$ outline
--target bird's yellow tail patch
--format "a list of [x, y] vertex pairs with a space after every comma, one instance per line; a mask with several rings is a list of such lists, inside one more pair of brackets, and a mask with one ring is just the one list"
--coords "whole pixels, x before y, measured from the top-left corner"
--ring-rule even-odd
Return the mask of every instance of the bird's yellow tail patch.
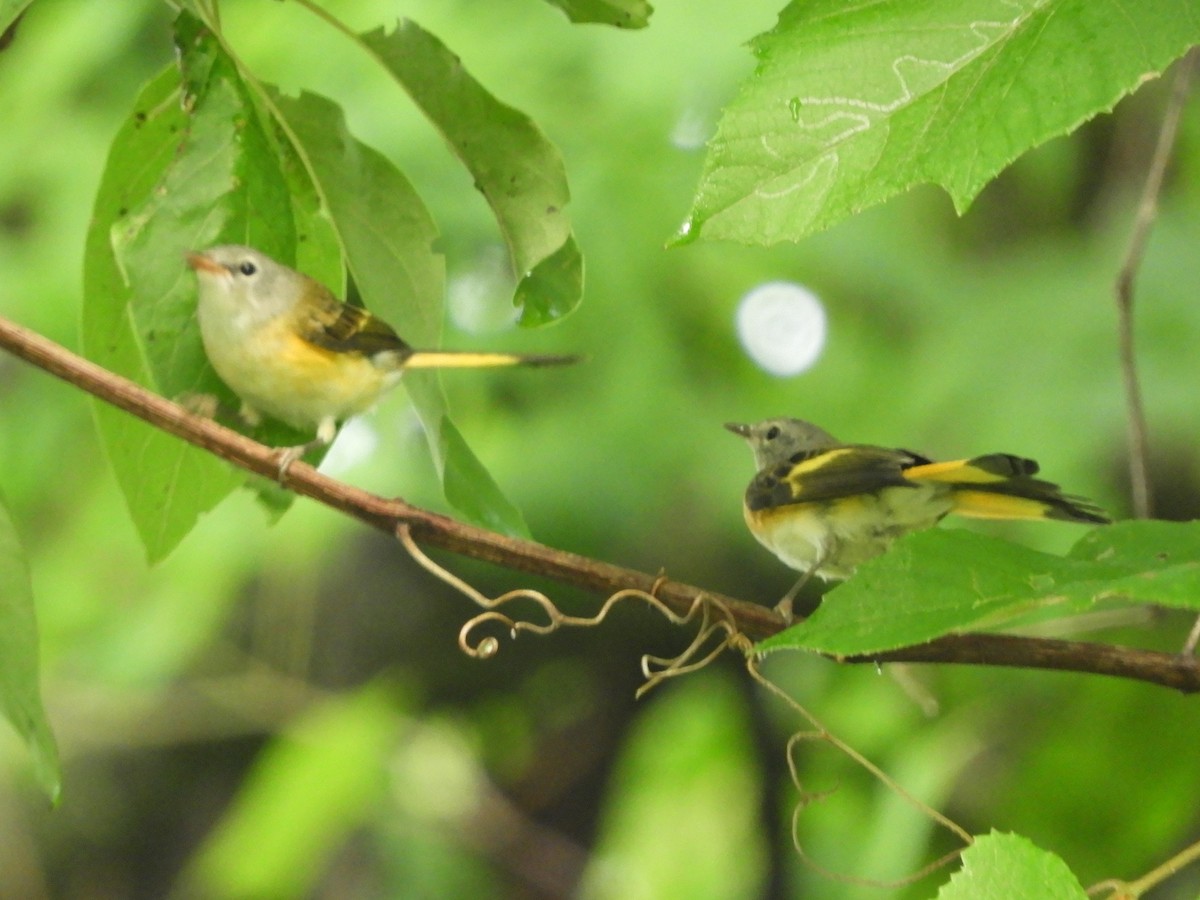
[[951, 493], [954, 513], [968, 517], [994, 519], [1051, 519], [1099, 524], [1111, 521], [1105, 513], [1089, 501], [1063, 494], [1057, 485], [1033, 477], [1039, 470], [1038, 464], [1032, 460], [1008, 454], [996, 453], [964, 460], [924, 464], [910, 467], [903, 472], [905, 480], [920, 483], [934, 483], [946, 485]]
[[450, 351], [417, 351], [403, 359], [403, 368], [474, 368], [525, 365], [534, 366], [561, 365], [576, 362], [579, 357], [567, 355], [530, 355], [496, 352]]
[[964, 517], [991, 519], [1038, 519], [1051, 518], [1052, 507], [1039, 500], [1024, 497], [985, 491], [962, 489], [953, 492], [953, 512]]

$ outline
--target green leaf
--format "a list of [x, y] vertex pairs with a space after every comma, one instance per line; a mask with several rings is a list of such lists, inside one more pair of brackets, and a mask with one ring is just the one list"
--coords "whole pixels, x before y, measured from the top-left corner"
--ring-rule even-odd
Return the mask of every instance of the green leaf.
[[530, 327], [547, 324], [567, 314], [573, 308], [582, 292], [583, 282], [582, 257], [572, 235], [556, 252], [538, 262], [528, 277], [521, 280], [517, 287], [513, 302], [523, 310], [519, 322]]
[[24, 11], [32, 4], [33, 0], [0, 0], [0, 35], [8, 30]]
[[[324, 98], [306, 92], [298, 98], [276, 97], [273, 101], [313, 175], [332, 222], [345, 248], [347, 263], [365, 304], [393, 324], [404, 338], [419, 347], [437, 347], [440, 342], [444, 280], [444, 259], [432, 250], [438, 231], [413, 187], [385, 156], [356, 140], [348, 130], [339, 106]], [[408, 372], [403, 380], [424, 428], [448, 501], [474, 522], [510, 534], [523, 536], [528, 533], [524, 521], [450, 423], [436, 372]]]
[[[432, 248], [438, 232], [418, 195], [388, 159], [350, 136], [338, 106], [311, 93], [294, 100], [247, 84], [219, 41], [197, 19], [182, 14], [176, 24], [181, 69], [168, 68], [146, 91], [112, 148], [89, 236], [85, 275], [84, 345], [92, 359], [167, 396], [195, 393], [213, 394], [235, 410], [239, 401], [219, 380], [205, 358], [195, 318], [195, 279], [182, 263], [185, 252], [219, 243], [244, 243], [302, 269], [341, 293], [348, 267], [364, 300], [418, 347], [440, 345], [445, 265]], [[221, 500], [245, 478], [215, 458], [110, 409], [97, 407], [102, 438], [151, 561], [164, 557], [187, 534], [200, 514]], [[444, 439], [445, 402], [435, 373], [408, 374], [405, 384], [424, 425], [449, 499], [474, 520], [517, 536], [528, 533], [522, 518], [456, 433]], [[270, 421], [250, 433], [268, 445], [288, 447], [312, 436]], [[559, 254], [545, 260], [529, 290], [564, 282]], [[530, 309], [554, 310], [559, 297], [550, 296]], [[449, 446], [455, 455], [448, 463], [443, 454]]]
[[1200, 522], [1129, 521], [1097, 529], [1082, 539], [1065, 558], [967, 531], [934, 529], [908, 536], [897, 543], [891, 551], [861, 566], [852, 578], [828, 593], [812, 617], [758, 645], [763, 651], [791, 647], [841, 655], [868, 654], [921, 643], [944, 634], [1021, 626], [1048, 618], [1082, 613], [1102, 603], [1139, 602], [1200, 610]]
[[1086, 900], [1087, 894], [1078, 880], [1061, 858], [1036, 846], [1023, 836], [994, 831], [977, 839], [962, 855], [962, 867], [937, 894], [938, 900], [1012, 900], [1016, 898], [1037, 898], [1041, 900]]
[[434, 460], [440, 460], [445, 493], [448, 501], [471, 520], [484, 527], [516, 537], [529, 537], [529, 530], [519, 509], [510, 503], [483, 466], [470, 450], [460, 433], [447, 416], [443, 418], [437, 431], [427, 430], [431, 443], [436, 441], [439, 448]]
[[[176, 177], [170, 186], [182, 192], [156, 199], [156, 190], [167, 183], [170, 172], [195, 172], [204, 152], [214, 149], [211, 120], [204, 116], [191, 123], [181, 106], [177, 70], [169, 66], [143, 89], [132, 114], [114, 139], [95, 203], [85, 251], [82, 343], [88, 358], [168, 397], [188, 390], [206, 391], [217, 386], [197, 376], [206, 365], [187, 303], [188, 291], [181, 256], [190, 247], [206, 244], [215, 233], [205, 211], [213, 206], [214, 175], [199, 164], [203, 177]], [[241, 481], [224, 462], [99, 401], [94, 406], [101, 439], [149, 559], [161, 560], [187, 534], [201, 513], [211, 508]], [[123, 262], [118, 256], [117, 245], [123, 242], [132, 257]], [[150, 218], [155, 202], [170, 204]]]
[[187, 878], [198, 895], [227, 897], [310, 896], [325, 864], [355, 828], [367, 822], [386, 787], [386, 770], [396, 744], [399, 722], [391, 701], [379, 686], [371, 686], [350, 697], [335, 698], [306, 712], [289, 732], [275, 741], [261, 754], [230, 810], [196, 856]]
[[327, 98], [304, 91], [297, 99], [270, 92], [270, 102], [314, 182], [326, 213], [345, 250], [345, 262], [366, 305], [390, 323], [413, 346], [430, 347], [440, 343], [444, 286], [444, 260], [433, 248], [438, 231], [422, 200], [405, 176], [382, 154], [357, 140], [349, 131], [340, 106]]
[[639, 29], [648, 26], [653, 7], [645, 0], [547, 0], [550, 4], [559, 7], [574, 23], [595, 23], [611, 25], [620, 28]]
[[963, 0], [850, 4], [838, 0], [792, 0], [774, 28], [752, 41], [758, 65], [734, 102], [726, 108], [708, 152], [694, 204], [677, 240], [701, 237], [763, 244], [799, 239], [920, 183], [938, 183], [948, 191], [961, 214], [992, 177], [1025, 151], [1105, 111], [1200, 40], [1200, 9], [1176, 0], [1150, 0], [1132, 5], [1114, 0]]
[[[442, 134], [470, 172], [493, 211], [510, 252], [519, 281], [514, 301], [523, 306], [520, 322], [527, 325], [545, 324], [576, 308], [582, 293], [582, 258], [573, 239], [566, 205], [570, 200], [564, 166], [556, 149], [528, 117], [496, 100], [466, 70], [459, 59], [434, 36], [406, 18], [389, 35], [382, 28], [356, 36], [404, 88]], [[547, 269], [541, 263], [553, 257], [554, 261]]]
[[[196, 19], [184, 13], [175, 22], [180, 67], [167, 67], [143, 92], [131, 117], [112, 145], [90, 227], [85, 262], [83, 345], [91, 359], [172, 399], [190, 393], [215, 395], [231, 410], [240, 404], [207, 363], [195, 318], [196, 284], [182, 259], [187, 251], [230, 242], [250, 244], [285, 262], [292, 262], [299, 239], [304, 238], [308, 256], [340, 257], [337, 247], [322, 236], [315, 211], [295, 206], [296, 172], [284, 172], [282, 160], [234, 63], [213, 35]], [[200, 514], [214, 507], [246, 478], [222, 461], [98, 403], [96, 412], [102, 440], [150, 561], [163, 559], [193, 527]], [[277, 423], [249, 430], [253, 437], [272, 446], [291, 446], [312, 436]]]
[[[728, 672], [709, 670], [695, 678], [681, 679], [643, 708], [624, 743], [612, 776], [596, 844], [578, 896], [590, 898], [637, 897], [740, 897], [767, 896], [768, 840], [759, 811], [762, 792], [747, 704]], [[720, 852], [695, 853], [697, 847], [720, 847]]]
[[61, 772], [56, 744], [43, 708], [39, 689], [38, 636], [33, 594], [28, 566], [4, 498], [0, 494], [0, 710], [28, 747], [33, 757], [35, 777], [52, 802], [57, 802], [61, 789]]

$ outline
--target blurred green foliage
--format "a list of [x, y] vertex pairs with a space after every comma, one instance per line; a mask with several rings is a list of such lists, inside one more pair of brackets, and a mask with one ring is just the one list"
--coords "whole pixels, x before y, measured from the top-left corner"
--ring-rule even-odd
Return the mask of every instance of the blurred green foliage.
[[[829, 881], [795, 857], [789, 833], [795, 799], [782, 748], [800, 724], [791, 711], [753, 692], [733, 659], [634, 701], [640, 652], [674, 653], [687, 641], [645, 608], [620, 609], [601, 629], [507, 642], [490, 662], [466, 659], [454, 642], [473, 606], [434, 583], [392, 544], [312, 504], [299, 503], [273, 528], [245, 491], [207, 513], [176, 552], [151, 570], [98, 442], [87, 399], [12, 358], [0, 357], [0, 481], [29, 560], [42, 640], [43, 695], [64, 759], [64, 803], [49, 811], [16, 738], [2, 737], [0, 896], [154, 896], [185, 888], [246, 896], [566, 896], [585, 884], [591, 897], [640, 874], [651, 885], [690, 885], [678, 871], [692, 853], [714, 896], [880, 897], [879, 891]], [[516, 373], [444, 380], [455, 422], [542, 542], [772, 603], [793, 578], [746, 534], [738, 509], [751, 459], [720, 423], [801, 414], [847, 439], [907, 446], [935, 456], [1003, 451], [1036, 457], [1051, 478], [1121, 514], [1125, 506], [1125, 429], [1111, 295], [1166, 88], [1151, 83], [1103, 119], [1029, 154], [989, 186], [961, 220], [940, 192], [922, 187], [795, 246], [663, 245], [686, 215], [717, 116], [753, 63], [742, 43], [773, 25], [779, 2], [661, 4], [643, 31], [572, 27], [552, 5], [521, 0], [415, 0], [403, 9], [455, 51], [483, 85], [537, 122], [566, 159], [575, 234], [588, 263], [584, 305], [553, 329], [515, 335], [505, 254], [488, 207], [438, 135], [358, 49], [292, 3], [240, 0], [221, 5], [224, 28], [255, 73], [290, 93], [313, 89], [343, 103], [352, 133], [400, 165], [439, 222], [449, 284], [446, 343], [588, 353], [589, 364], [532, 381]], [[900, 782], [974, 832], [1012, 831], [1063, 857], [1082, 882], [1137, 876], [1197, 836], [1196, 702], [1148, 686], [1059, 674], [928, 667], [879, 672], [775, 653], [766, 673]], [[143, 83], [171, 59], [170, 14], [165, 5], [44, 2], [32, 6], [0, 61], [0, 313], [78, 349], [84, 238], [108, 147]], [[1200, 115], [1190, 108], [1138, 288], [1137, 334], [1160, 514], [1185, 520], [1200, 512], [1200, 465], [1193, 450], [1198, 363], [1194, 345]], [[822, 866], [860, 876], [897, 878], [954, 845], [880, 785], [820, 743], [796, 751], [805, 790], [837, 789], [798, 820], [800, 842]], [[828, 347], [811, 372], [786, 380], [763, 374], [738, 347], [732, 314], [745, 291], [772, 278], [800, 281], [820, 294], [830, 318]], [[336, 446], [328, 465], [352, 484], [440, 509], [442, 494], [402, 389], [371, 414], [373, 450]], [[1103, 638], [1175, 650], [1190, 622], [1165, 612], [1149, 625], [1106, 630]], [[1071, 525], [980, 528], [1048, 552], [1063, 552], [1081, 533]], [[450, 558], [453, 571], [495, 593], [537, 581]], [[337, 14], [361, 32], [397, 14], [385, 0], [345, 0]], [[1195, 896], [1198, 876], [1186, 871], [1161, 896]], [[594, 601], [549, 586], [569, 611], [592, 610]], [[897, 895], [930, 897], [945, 872]], [[649, 821], [679, 831], [668, 841], [644, 832]], [[225, 867], [233, 838], [246, 856]]]

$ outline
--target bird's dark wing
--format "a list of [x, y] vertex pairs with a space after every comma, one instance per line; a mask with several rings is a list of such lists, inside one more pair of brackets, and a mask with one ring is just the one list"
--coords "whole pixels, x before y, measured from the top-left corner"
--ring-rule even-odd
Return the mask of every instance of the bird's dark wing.
[[904, 469], [930, 461], [907, 451], [864, 445], [850, 445], [806, 454], [796, 454], [786, 462], [758, 473], [747, 490], [746, 504], [752, 511], [793, 504], [828, 501], [855, 495], [872, 493], [887, 487], [913, 487], [913, 483], [904, 477]]
[[387, 323], [362, 308], [343, 303], [337, 299], [323, 286], [314, 281], [311, 287], [318, 302], [309, 304], [298, 327], [302, 337], [314, 345], [336, 352], [358, 353], [370, 357], [386, 352], [396, 353], [406, 358], [413, 351]]

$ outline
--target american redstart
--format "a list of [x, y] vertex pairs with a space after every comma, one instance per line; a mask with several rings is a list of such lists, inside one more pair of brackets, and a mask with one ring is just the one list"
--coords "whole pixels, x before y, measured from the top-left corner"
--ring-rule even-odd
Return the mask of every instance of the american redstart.
[[413, 368], [558, 365], [577, 361], [577, 356], [416, 350], [403, 341], [388, 324], [363, 309], [339, 301], [327, 287], [247, 246], [225, 245], [186, 255], [187, 263], [195, 270], [199, 283], [198, 319], [205, 351], [218, 375], [243, 403], [241, 416], [252, 425], [264, 414], [299, 429], [316, 431], [316, 440], [285, 450], [279, 470], [309, 450], [332, 442], [340, 422], [371, 407], [384, 392], [397, 384], [405, 370]]
[[776, 608], [790, 621], [792, 599], [813, 574], [826, 580], [847, 578], [860, 563], [885, 552], [899, 536], [932, 526], [949, 513], [989, 519], [1052, 519], [1100, 525], [1112, 521], [1098, 506], [1083, 498], [1064, 495], [1057, 485], [1034, 478], [1040, 469], [1034, 460], [1000, 453], [938, 463], [910, 451], [858, 444], [845, 444], [812, 423], [790, 418], [772, 418], [753, 424], [728, 424], [724, 427], [748, 441], [758, 469], [744, 496], [744, 517], [753, 536], [791, 568], [806, 573]]

